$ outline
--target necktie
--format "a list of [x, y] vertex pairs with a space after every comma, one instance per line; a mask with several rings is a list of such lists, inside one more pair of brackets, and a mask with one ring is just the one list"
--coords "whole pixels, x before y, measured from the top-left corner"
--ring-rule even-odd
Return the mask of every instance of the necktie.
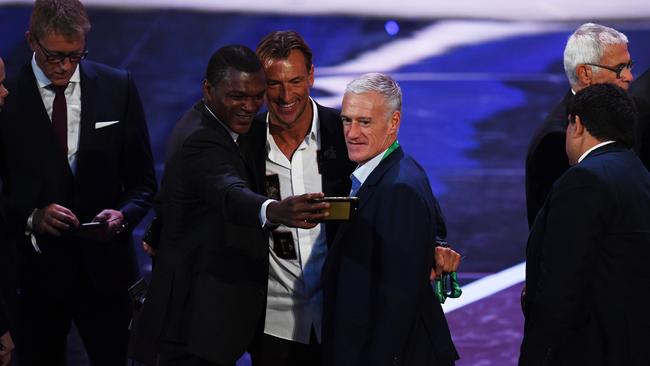
[[350, 177], [352, 184], [350, 194], [350, 196], [355, 196], [362, 184], [361, 183], [352, 173], [350, 176]]
[[67, 87], [67, 84], [62, 86], [56, 86], [51, 84], [49, 88], [54, 91], [55, 95], [52, 112], [52, 121], [56, 136], [67, 155], [68, 148], [67, 147], [67, 104], [65, 96], [65, 91]]

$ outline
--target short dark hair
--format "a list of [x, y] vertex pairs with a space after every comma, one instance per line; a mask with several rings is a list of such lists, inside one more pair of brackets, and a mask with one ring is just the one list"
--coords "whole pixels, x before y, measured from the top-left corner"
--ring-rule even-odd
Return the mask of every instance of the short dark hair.
[[637, 113], [634, 101], [625, 90], [613, 84], [603, 83], [589, 86], [576, 93], [569, 106], [570, 123], [575, 123], [575, 116], [579, 116], [583, 125], [589, 133], [600, 141], [613, 140], [622, 143], [630, 148], [634, 145], [637, 119]]
[[292, 30], [286, 30], [271, 32], [260, 41], [257, 47], [256, 52], [260, 60], [264, 63], [272, 59], [278, 59], [282, 60], [288, 58], [292, 50], [298, 50], [304, 55], [307, 71], [310, 71], [312, 64], [312, 52], [310, 48], [299, 34]]
[[205, 79], [215, 87], [225, 76], [226, 70], [230, 68], [247, 73], [255, 73], [262, 70], [262, 65], [254, 52], [249, 48], [242, 45], [229, 45], [221, 48], [213, 53], [208, 64]]
[[38, 39], [42, 39], [49, 33], [56, 33], [68, 38], [74, 37], [78, 35], [85, 37], [91, 28], [90, 21], [84, 6], [79, 0], [36, 0], [32, 12], [30, 20], [29, 29], [30, 35]]

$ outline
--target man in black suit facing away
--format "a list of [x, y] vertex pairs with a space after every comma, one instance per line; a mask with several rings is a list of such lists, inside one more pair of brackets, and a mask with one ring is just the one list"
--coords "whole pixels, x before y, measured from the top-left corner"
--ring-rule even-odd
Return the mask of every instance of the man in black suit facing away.
[[[65, 365], [67, 334], [74, 320], [93, 365], [125, 365], [131, 307], [127, 289], [137, 278], [138, 270], [130, 232], [149, 209], [156, 186], [147, 128], [138, 92], [129, 73], [85, 60], [87, 53], [86, 37], [91, 25], [84, 7], [78, 0], [37, 0], [34, 6], [26, 38], [34, 53], [32, 58], [17, 75], [7, 82], [11, 92], [0, 115], [0, 171], [10, 238], [21, 250], [21, 315], [18, 349], [22, 365]], [[95, 226], [80, 226], [93, 221]]]
[[158, 365], [233, 365], [249, 346], [263, 319], [268, 271], [268, 246], [263, 225], [273, 223], [308, 229], [317, 225], [306, 221], [325, 218], [329, 205], [325, 203], [309, 203], [315, 198], [323, 197], [320, 193], [288, 197], [281, 201], [274, 201], [255, 193], [263, 190], [264, 178], [256, 164], [263, 163], [250, 158], [250, 141], [246, 135], [256, 114], [263, 103], [265, 80], [261, 64], [254, 53], [244, 46], [228, 46], [217, 50], [210, 60], [203, 85], [204, 99], [201, 124], [183, 143], [181, 148], [173, 154], [166, 167], [157, 212], [162, 224], [161, 241], [148, 295], [138, 327], [156, 341], [159, 354]]
[[[6, 237], [6, 221], [4, 213], [4, 200], [0, 196], [0, 366], [5, 366], [9, 364], [14, 346], [13, 340], [10, 331], [15, 327], [14, 323], [15, 303], [17, 283], [16, 264], [15, 246], [11, 245]], [[0, 110], [4, 104], [4, 100], [8, 94], [8, 90], [4, 87], [5, 75], [4, 61], [0, 57]]]
[[564, 52], [564, 67], [570, 86], [562, 100], [546, 118], [532, 140], [527, 154], [525, 166], [525, 175], [527, 214], [529, 227], [532, 227], [533, 222], [553, 184], [569, 167], [564, 149], [565, 134], [567, 123], [567, 107], [575, 93], [588, 86], [600, 83], [612, 83], [627, 90], [633, 79], [631, 58], [627, 48], [628, 40], [624, 34], [614, 29], [594, 23], [587, 23], [580, 26], [568, 39]]
[[634, 143], [636, 114], [634, 103], [624, 90], [611, 84], [598, 84], [579, 91], [573, 99], [569, 109], [570, 121], [566, 131], [566, 152], [572, 167], [557, 180], [547, 198], [531, 231], [527, 248], [525, 327], [519, 365], [650, 365], [650, 321], [646, 313], [650, 306], [650, 201], [650, 174], [631, 148]]

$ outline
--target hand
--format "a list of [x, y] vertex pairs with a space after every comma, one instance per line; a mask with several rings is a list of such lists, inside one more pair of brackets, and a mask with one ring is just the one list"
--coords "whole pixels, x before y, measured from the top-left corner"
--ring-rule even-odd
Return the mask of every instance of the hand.
[[145, 253], [151, 257], [155, 257], [156, 253], [156, 250], [143, 240], [142, 243], [143, 251], [144, 249]]
[[5, 366], [9, 365], [14, 347], [15, 347], [13, 341], [9, 332], [7, 330], [0, 338], [0, 344], [2, 344], [3, 348], [0, 352], [0, 366]]
[[108, 224], [88, 229], [88, 230], [80, 233], [81, 236], [90, 238], [91, 239], [106, 242], [110, 241], [120, 230], [124, 221], [124, 217], [121, 211], [109, 209], [105, 209], [93, 218], [92, 222], [105, 222]]
[[287, 225], [285, 226], [307, 229], [315, 227], [318, 223], [312, 221], [319, 221], [330, 215], [328, 210], [331, 204], [324, 202], [314, 203], [313, 200], [324, 197], [324, 193], [309, 193], [298, 196], [294, 196], [288, 197], [280, 201], [270, 203], [267, 207], [267, 220], [273, 223]]
[[461, 255], [448, 247], [437, 246], [435, 249], [435, 264], [434, 268], [432, 268], [430, 276], [431, 281], [435, 280], [438, 276], [444, 273], [449, 273], [457, 271], [461, 261]]
[[67, 208], [53, 203], [43, 208], [35, 210], [32, 219], [32, 228], [34, 232], [49, 234], [57, 237], [63, 235], [61, 234], [67, 231], [79, 227], [79, 222], [75, 215]]

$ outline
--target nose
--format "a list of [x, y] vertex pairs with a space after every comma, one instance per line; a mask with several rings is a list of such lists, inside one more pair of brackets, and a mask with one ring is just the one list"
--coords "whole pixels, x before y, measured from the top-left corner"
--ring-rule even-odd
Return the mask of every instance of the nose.
[[349, 139], [351, 139], [355, 138], [360, 135], [359, 134], [360, 129], [359, 124], [353, 121], [352, 121], [344, 127], [345, 132], [345, 136]]
[[281, 99], [285, 102], [289, 101], [290, 97], [289, 87], [288, 89], [288, 87], [283, 85], [282, 87], [281, 85], [280, 95]]
[[75, 67], [76, 67], [76, 64], [72, 62], [71, 62], [69, 57], [65, 57], [60, 63], [59, 65], [66, 71], [69, 71]]
[[621, 74], [621, 76], [623, 80], [628, 82], [632, 82], [634, 78], [633, 74], [632, 69], [630, 66], [629, 68], [625, 68]]
[[254, 98], [246, 98], [241, 105], [241, 109], [247, 113], [251, 113], [253, 114], [257, 112], [261, 106], [262, 101], [258, 101]]

